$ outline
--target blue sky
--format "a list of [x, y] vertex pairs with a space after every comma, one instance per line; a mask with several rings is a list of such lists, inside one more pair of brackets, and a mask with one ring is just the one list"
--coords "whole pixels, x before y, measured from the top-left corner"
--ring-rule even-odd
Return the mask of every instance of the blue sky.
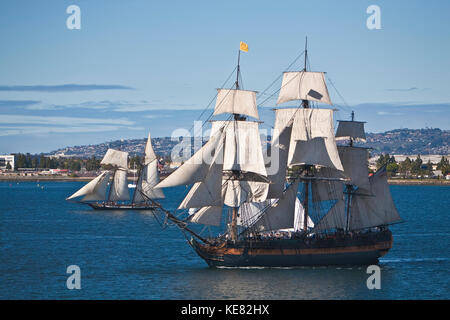
[[[339, 94], [329, 85], [331, 97], [337, 108], [336, 119], [348, 119], [351, 109], [356, 111], [357, 119], [367, 121], [367, 131], [377, 132], [397, 128], [437, 127], [450, 130], [449, 53], [450, 49], [450, 1], [380, 1], [376, 0], [320, 1], [155, 1], [57, 0], [49, 1], [2, 0], [0, 8], [0, 154], [15, 152], [46, 152], [65, 146], [97, 143], [124, 138], [143, 138], [151, 131], [152, 136], [170, 136], [174, 129], [191, 127], [236, 65], [239, 40], [249, 44], [249, 52], [241, 55], [241, 67], [244, 89], [263, 91], [303, 50], [305, 36], [308, 36], [310, 66], [313, 71], [326, 71], [328, 80], [339, 90]], [[69, 30], [66, 26], [66, 8], [74, 3], [81, 8], [81, 30]], [[373, 3], [381, 8], [381, 30], [368, 30], [366, 8]], [[263, 103], [260, 113], [267, 129], [272, 125], [275, 99]], [[276, 83], [269, 93], [278, 89], [280, 84]], [[291, 70], [302, 67], [299, 61]], [[208, 118], [210, 111], [201, 118]]]

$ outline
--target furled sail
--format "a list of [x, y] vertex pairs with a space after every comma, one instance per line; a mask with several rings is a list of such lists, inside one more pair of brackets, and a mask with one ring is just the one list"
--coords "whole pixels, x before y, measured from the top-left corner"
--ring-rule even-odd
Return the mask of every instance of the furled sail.
[[366, 122], [352, 121], [345, 121], [339, 120], [338, 129], [337, 127], [336, 136], [336, 140], [341, 140], [352, 139], [352, 140], [365, 142], [366, 141], [366, 137], [364, 129], [364, 123]]
[[330, 99], [323, 72], [314, 72], [302, 71], [300, 72], [287, 72], [283, 73], [283, 77], [282, 84], [277, 103], [278, 104], [294, 100], [305, 100], [321, 102], [332, 105], [331, 99]]
[[344, 174], [351, 179], [347, 184], [355, 185], [361, 189], [370, 190], [370, 187], [368, 175], [368, 152], [366, 148], [355, 147], [349, 146], [339, 146], [338, 148], [339, 156], [342, 162], [344, 169]]
[[393, 201], [389, 188], [385, 166], [377, 172], [369, 178], [372, 192], [374, 196], [370, 196], [354, 194], [351, 202], [350, 229], [359, 229], [385, 225], [401, 221], [401, 219]]
[[165, 198], [164, 194], [162, 189], [154, 189], [155, 185], [159, 182], [159, 175], [157, 165], [158, 160], [156, 158], [148, 164], [144, 165], [140, 172], [133, 199], [133, 203], [143, 202], [147, 201], [147, 198], [152, 199], [160, 199]]
[[292, 228], [294, 227], [295, 211], [295, 204], [297, 197], [298, 186], [298, 182], [292, 183], [285, 192], [284, 197], [279, 199], [274, 203], [262, 214], [260, 219], [252, 226], [257, 230], [262, 231], [268, 231], [275, 230]]
[[[222, 129], [219, 129], [209, 140], [208, 142], [180, 167], [165, 179], [155, 186], [155, 188], [164, 188], [182, 185], [187, 185], [202, 181], [209, 172], [210, 166], [217, 154], [221, 153], [223, 141]], [[217, 160], [220, 164], [220, 159], [216, 159]]]
[[113, 149], [108, 149], [104, 157], [101, 162], [101, 164], [108, 165], [112, 165], [121, 168], [127, 169], [128, 167], [127, 162], [128, 164], [128, 153], [126, 152], [120, 151]]
[[218, 89], [218, 94], [216, 100], [214, 115], [225, 113], [238, 114], [244, 114], [252, 117], [258, 119], [258, 114], [256, 100], [256, 91], [251, 91], [232, 89]]
[[110, 171], [103, 171], [99, 176], [92, 180], [72, 195], [65, 200], [73, 199], [79, 197], [84, 196], [83, 201], [98, 201], [106, 199], [106, 191], [110, 176]]
[[116, 201], [129, 200], [130, 196], [128, 187], [127, 174], [127, 170], [121, 169], [117, 169], [114, 174], [114, 178], [111, 187], [108, 200], [111, 201]]
[[199, 224], [209, 225], [216, 226], [220, 226], [220, 224], [222, 216], [222, 210], [223, 210], [222, 206], [209, 206], [201, 208], [198, 210], [193, 210], [193, 213], [188, 217], [188, 221]]

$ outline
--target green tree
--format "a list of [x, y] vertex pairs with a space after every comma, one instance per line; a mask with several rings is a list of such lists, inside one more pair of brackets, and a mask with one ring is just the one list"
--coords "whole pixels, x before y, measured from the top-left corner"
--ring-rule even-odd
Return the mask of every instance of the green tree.
[[441, 170], [443, 174], [444, 175], [448, 175], [446, 174], [450, 173], [450, 165], [449, 160], [445, 157], [443, 155], [440, 161], [437, 165], [437, 170]]
[[393, 155], [392, 157], [387, 154], [381, 154], [377, 160], [376, 161], [376, 165], [377, 169], [378, 169], [387, 164], [392, 163], [396, 163], [395, 157]]
[[389, 176], [395, 176], [398, 171], [400, 166], [396, 163], [395, 162], [391, 162], [386, 166], [386, 170], [387, 170]]
[[416, 159], [412, 162], [411, 167], [411, 173], [414, 174], [420, 174], [422, 173], [422, 169], [421, 167], [423, 163], [422, 159], [421, 158], [419, 154]]
[[86, 170], [89, 171], [97, 171], [100, 167], [100, 160], [98, 160], [94, 157], [96, 156], [92, 156], [91, 158], [86, 161]]

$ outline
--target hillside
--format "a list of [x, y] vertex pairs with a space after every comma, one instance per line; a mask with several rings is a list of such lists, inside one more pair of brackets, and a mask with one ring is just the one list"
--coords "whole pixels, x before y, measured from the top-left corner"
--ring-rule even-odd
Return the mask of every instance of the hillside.
[[[419, 154], [423, 155], [430, 154], [450, 154], [450, 131], [437, 129], [397, 129], [381, 133], [367, 133], [367, 143], [358, 145], [373, 148], [372, 155], [376, 155], [381, 153], [415, 155]], [[129, 152], [131, 156], [136, 155], [142, 155], [145, 148], [146, 138], [136, 139], [120, 140], [94, 145], [68, 147], [52, 151], [49, 155], [63, 154], [66, 156], [89, 158], [93, 156], [100, 158], [105, 154], [108, 148], [113, 148]], [[174, 147], [179, 143], [180, 139], [172, 141], [170, 137], [152, 138], [152, 142], [155, 152], [162, 157], [169, 157]], [[192, 139], [192, 145], [194, 144]]]
[[367, 143], [362, 145], [373, 148], [372, 154], [378, 154], [382, 153], [411, 155], [412, 154], [444, 154], [446, 155], [450, 153], [450, 131], [437, 129], [419, 129], [415, 130], [409, 129], [398, 129], [380, 133], [371, 133], [367, 134]]

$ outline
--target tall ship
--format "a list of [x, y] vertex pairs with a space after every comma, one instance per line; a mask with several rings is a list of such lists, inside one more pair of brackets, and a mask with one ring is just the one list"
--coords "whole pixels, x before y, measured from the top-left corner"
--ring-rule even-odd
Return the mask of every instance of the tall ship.
[[[213, 120], [209, 140], [191, 158], [154, 188], [158, 189], [186, 185], [192, 186], [175, 213], [154, 202], [168, 219], [182, 230], [193, 249], [211, 267], [286, 267], [328, 265], [373, 264], [392, 247], [393, 237], [388, 225], [402, 221], [390, 193], [385, 166], [369, 177], [368, 166], [368, 149], [357, 146], [355, 142], [366, 140], [363, 121], [355, 121], [354, 115], [347, 121], [339, 121], [335, 132], [333, 118], [334, 109], [318, 107], [322, 104], [332, 106], [324, 73], [310, 71], [307, 67], [307, 46], [304, 52], [305, 61], [303, 70], [283, 73], [277, 104], [296, 101], [298, 107], [276, 108], [274, 129], [270, 145], [270, 157], [264, 156], [259, 130], [260, 125], [255, 91], [244, 90], [240, 83], [240, 49], [236, 71], [236, 80], [233, 87], [218, 89], [213, 116], [227, 114], [228, 120]], [[207, 229], [222, 226], [224, 230], [217, 235], [205, 236], [195, 228], [195, 224], [205, 225]], [[337, 140], [344, 140], [343, 144], [338, 146]]]
[[151, 144], [151, 138], [149, 133], [145, 148], [144, 160], [138, 171], [138, 178], [131, 197], [127, 178], [128, 170], [128, 153], [113, 149], [108, 149], [101, 163], [107, 170], [102, 171], [102, 173], [65, 200], [72, 201], [78, 198], [83, 197], [79, 202], [87, 205], [96, 210], [140, 210], [155, 209], [155, 205], [149, 200], [165, 198], [162, 189], [154, 189], [154, 186], [159, 183], [158, 160]]

